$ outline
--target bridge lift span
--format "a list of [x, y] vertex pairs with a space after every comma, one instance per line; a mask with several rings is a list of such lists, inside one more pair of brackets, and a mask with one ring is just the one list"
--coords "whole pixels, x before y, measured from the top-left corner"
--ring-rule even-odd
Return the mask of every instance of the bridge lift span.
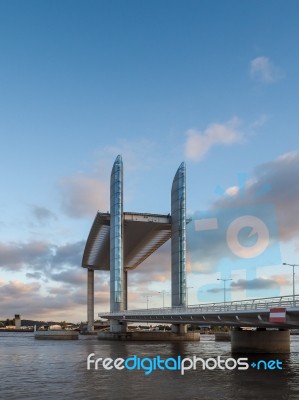
[[[110, 181], [110, 213], [97, 213], [88, 237], [83, 255], [82, 266], [87, 269], [88, 293], [87, 297], [88, 309], [88, 331], [93, 331], [94, 315], [94, 270], [110, 270], [110, 312], [123, 311], [127, 309], [127, 273], [137, 267], [168, 240], [171, 239], [171, 261], [172, 301], [173, 307], [186, 305], [186, 180], [185, 163], [180, 164], [173, 181], [171, 192], [171, 215], [127, 212], [123, 212], [123, 164], [120, 154], [116, 159], [112, 169]], [[110, 326], [112, 332], [121, 332], [127, 329], [125, 324], [117, 320], [113, 320]], [[174, 326], [174, 330], [178, 327]]]

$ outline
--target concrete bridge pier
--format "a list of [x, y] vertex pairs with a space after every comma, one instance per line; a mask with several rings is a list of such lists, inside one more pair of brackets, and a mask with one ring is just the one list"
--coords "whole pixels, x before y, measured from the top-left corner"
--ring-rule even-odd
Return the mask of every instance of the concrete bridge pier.
[[230, 342], [231, 340], [231, 332], [216, 332], [215, 335], [215, 341], [220, 342]]
[[[176, 338], [176, 340], [189, 341], [200, 341], [200, 334], [201, 333], [192, 331], [188, 332], [188, 324], [172, 324], [171, 329], [171, 334], [170, 334], [172, 338]], [[161, 338], [163, 338], [163, 334], [161, 332]]]
[[124, 321], [110, 320], [110, 332], [113, 333], [126, 333], [127, 331], [127, 323]]
[[236, 328], [231, 331], [231, 349], [233, 353], [278, 353], [290, 353], [290, 330], [268, 330], [264, 327], [263, 329], [259, 328], [253, 331], [247, 330], [241, 330], [240, 328]]
[[94, 330], [94, 270], [88, 268], [87, 271], [87, 332], [93, 332]]
[[187, 324], [172, 324], [171, 329], [172, 332], [177, 334], [179, 335], [183, 335], [187, 333]]

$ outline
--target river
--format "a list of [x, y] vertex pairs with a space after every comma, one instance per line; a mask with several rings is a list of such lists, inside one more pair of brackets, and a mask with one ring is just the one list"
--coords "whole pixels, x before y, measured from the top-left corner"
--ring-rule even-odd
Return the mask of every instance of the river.
[[228, 357], [248, 357], [250, 362], [266, 358], [262, 356], [231, 355], [229, 342], [215, 342], [212, 336], [202, 335], [201, 342], [168, 343], [148, 342], [122, 342], [100, 341], [95, 337], [81, 335], [79, 340], [71, 341], [45, 341], [35, 340], [32, 333], [0, 333], [0, 399], [27, 399], [31, 400], [40, 399], [128, 399], [132, 400], [161, 399], [197, 399], [206, 400], [221, 399], [225, 400], [240, 399], [299, 400], [299, 336], [291, 336], [291, 353], [287, 355], [268, 355], [267, 359], [279, 359], [282, 363], [282, 369], [268, 370], [250, 368], [246, 370], [196, 369], [187, 370], [183, 376], [179, 370], [156, 370], [146, 375], [144, 370], [105, 370], [101, 365], [97, 371], [93, 368], [87, 371], [87, 358], [90, 353], [94, 353], [96, 358], [121, 358], [125, 359], [134, 355], [141, 358], [147, 357], [151, 358], [159, 356], [163, 359], [181, 357], [217, 358], [217, 356]]

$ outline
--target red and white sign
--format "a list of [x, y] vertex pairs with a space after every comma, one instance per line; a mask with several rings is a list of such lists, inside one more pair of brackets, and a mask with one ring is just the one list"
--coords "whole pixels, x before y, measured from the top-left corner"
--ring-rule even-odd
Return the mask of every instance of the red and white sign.
[[286, 308], [271, 308], [270, 311], [269, 322], [286, 322]]

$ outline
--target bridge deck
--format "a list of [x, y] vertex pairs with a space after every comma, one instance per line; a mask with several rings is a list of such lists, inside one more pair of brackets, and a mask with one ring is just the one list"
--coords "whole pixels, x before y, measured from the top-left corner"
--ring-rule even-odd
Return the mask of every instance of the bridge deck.
[[[299, 327], [299, 296], [280, 296], [282, 297], [263, 298], [223, 303], [209, 303], [185, 307], [161, 308], [141, 310], [128, 310], [111, 313], [100, 313], [99, 316], [103, 318], [121, 320], [129, 322], [175, 323], [183, 323], [201, 325], [248, 327], [275, 328], [287, 329]], [[270, 308], [286, 308], [286, 316], [284, 322], [270, 322]]]

